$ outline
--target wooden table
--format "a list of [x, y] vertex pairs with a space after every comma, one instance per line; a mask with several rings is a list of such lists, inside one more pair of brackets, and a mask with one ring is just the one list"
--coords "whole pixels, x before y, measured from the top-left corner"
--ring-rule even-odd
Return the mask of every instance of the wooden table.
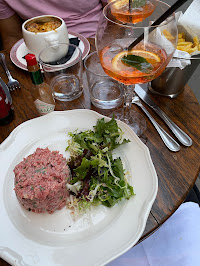
[[[146, 117], [147, 125], [147, 129], [144, 134], [144, 139], [146, 144], [149, 149], [158, 177], [159, 184], [157, 197], [152, 207], [146, 226], [145, 230], [140, 240], [141, 241], [147, 237], [156, 230], [169, 218], [185, 199], [190, 190], [193, 186], [200, 171], [200, 163], [199, 159], [200, 149], [200, 106], [189, 86], [186, 86], [184, 92], [175, 99], [170, 99], [164, 97], [152, 96], [161, 109], [183, 130], [192, 138], [194, 144], [190, 147], [185, 147], [181, 146], [181, 150], [176, 153], [169, 151], [163, 143], [150, 121]], [[7, 64], [14, 78], [18, 79], [21, 85], [21, 90], [11, 92], [13, 101], [13, 105], [15, 112], [15, 119], [9, 124], [4, 126], [0, 126], [0, 143], [20, 124], [32, 118], [39, 117], [33, 103], [30, 92], [31, 88], [31, 81], [27, 72], [16, 67], [9, 59], [9, 54], [3, 51], [6, 56]], [[105, 115], [108, 113], [98, 109], [91, 105], [87, 86], [84, 80], [84, 94], [78, 99], [71, 102], [56, 102], [56, 110], [68, 110], [78, 108], [92, 109]], [[147, 107], [149, 111], [164, 128], [167, 132], [171, 133], [162, 121]], [[8, 82], [4, 71], [0, 66], [0, 75], [5, 82]], [[9, 265], [0, 258], [0, 266]], [[91, 39], [91, 51], [94, 51], [94, 43]], [[135, 106], [131, 107], [140, 112], [142, 111]]]

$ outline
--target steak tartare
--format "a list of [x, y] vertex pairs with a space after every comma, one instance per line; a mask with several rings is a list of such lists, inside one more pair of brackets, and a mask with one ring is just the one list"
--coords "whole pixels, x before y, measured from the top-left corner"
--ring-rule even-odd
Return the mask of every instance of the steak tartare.
[[35, 152], [27, 157], [14, 168], [15, 180], [15, 190], [17, 198], [21, 204], [25, 208], [30, 211], [34, 212], [39, 213], [47, 212], [51, 214], [56, 210], [62, 209], [66, 204], [66, 199], [68, 196], [68, 192], [66, 186], [66, 184], [69, 179], [70, 175], [70, 171], [67, 164], [67, 160], [57, 151], [51, 151], [47, 148], [43, 149], [37, 148]]

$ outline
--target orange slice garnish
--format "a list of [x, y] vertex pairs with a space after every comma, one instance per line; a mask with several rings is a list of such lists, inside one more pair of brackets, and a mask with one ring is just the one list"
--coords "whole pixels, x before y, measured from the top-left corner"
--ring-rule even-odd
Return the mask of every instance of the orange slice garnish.
[[[118, 1], [113, 4], [113, 6], [115, 9], [119, 9], [125, 5], [128, 5], [129, 4], [129, 0], [120, 0], [122, 1]], [[114, 0], [110, 1], [108, 2], [113, 2]]]
[[125, 56], [129, 55], [128, 54], [140, 56], [146, 59], [148, 63], [152, 64], [153, 65], [160, 62], [161, 61], [160, 57], [156, 54], [152, 52], [143, 50], [132, 50], [130, 51], [123, 51], [117, 54], [112, 60], [112, 66], [114, 70], [119, 71], [123, 69], [124, 69], [124, 64], [121, 59]]

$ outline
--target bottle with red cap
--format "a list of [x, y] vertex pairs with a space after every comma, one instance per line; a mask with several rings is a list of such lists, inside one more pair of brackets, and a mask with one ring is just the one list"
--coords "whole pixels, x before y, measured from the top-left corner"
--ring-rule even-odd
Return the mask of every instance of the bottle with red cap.
[[44, 115], [54, 111], [55, 107], [55, 101], [54, 99], [51, 91], [48, 84], [44, 81], [41, 71], [35, 56], [34, 54], [27, 54], [25, 57], [27, 63], [27, 67], [33, 84], [31, 91], [32, 97], [37, 110], [40, 115]]

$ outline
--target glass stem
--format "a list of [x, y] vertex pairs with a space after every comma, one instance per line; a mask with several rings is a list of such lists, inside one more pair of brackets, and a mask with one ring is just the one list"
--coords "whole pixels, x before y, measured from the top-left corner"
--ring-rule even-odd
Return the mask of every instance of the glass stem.
[[128, 120], [130, 116], [130, 112], [132, 103], [132, 99], [134, 94], [135, 85], [124, 85], [124, 118]]

